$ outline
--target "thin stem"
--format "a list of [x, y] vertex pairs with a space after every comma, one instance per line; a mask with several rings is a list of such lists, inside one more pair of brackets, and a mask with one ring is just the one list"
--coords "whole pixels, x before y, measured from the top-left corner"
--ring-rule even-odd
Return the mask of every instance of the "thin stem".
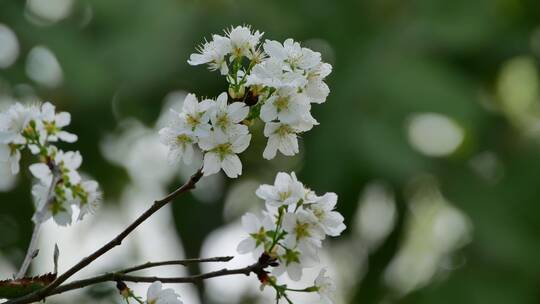
[[267, 252], [271, 253], [273, 249], [276, 245], [279, 240], [280, 236], [280, 232], [279, 231], [281, 227], [283, 218], [284, 211], [283, 206], [278, 209], [278, 220], [276, 226], [275, 234], [274, 234], [270, 248]]
[[124, 274], [150, 268], [168, 265], [178, 265], [187, 266], [191, 264], [199, 263], [220, 262], [227, 262], [233, 259], [232, 255], [225, 257], [201, 258], [176, 260], [157, 262], [149, 262], [139, 265], [121, 270], [116, 273]]
[[195, 188], [195, 186], [202, 176], [202, 169], [199, 169], [185, 184], [162, 199], [155, 201], [151, 207], [141, 215], [119, 234], [106, 244], [90, 255], [84, 258], [75, 265], [58, 277], [50, 284], [46, 287], [22, 297], [6, 302], [4, 304], [14, 304], [31, 303], [45, 299], [49, 295], [60, 285], [76, 273], [115, 247], [121, 245], [122, 241], [134, 230], [156, 212], [164, 206], [182, 194]]
[[37, 221], [34, 225], [34, 227], [31, 238], [25, 257], [21, 266], [16, 276], [19, 279], [24, 277], [33, 258], [35, 258], [37, 249], [38, 243], [39, 234], [41, 226], [41, 220], [40, 218], [46, 210], [51, 202], [53, 198], [54, 193], [54, 189], [61, 178], [60, 175], [59, 169], [56, 165], [51, 165], [52, 179], [47, 194], [46, 202], [41, 209], [36, 211], [36, 213], [38, 216]]
[[23, 278], [25, 275], [32, 260], [35, 256], [35, 255], [37, 248], [38, 239], [41, 226], [41, 222], [40, 224], [39, 222], [34, 224], [34, 227], [31, 238], [25, 257], [21, 266], [16, 276], [17, 279]]

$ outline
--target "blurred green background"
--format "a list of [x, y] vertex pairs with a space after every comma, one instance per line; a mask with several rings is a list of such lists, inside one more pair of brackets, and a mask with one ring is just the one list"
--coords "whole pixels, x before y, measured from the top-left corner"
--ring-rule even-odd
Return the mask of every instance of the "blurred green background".
[[[261, 158], [265, 142], [260, 126], [255, 126], [253, 144], [243, 155], [244, 173], [237, 181], [214, 177], [201, 193], [183, 198], [172, 206], [173, 230], [186, 257], [221, 253], [220, 248], [204, 252], [209, 235], [236, 223], [243, 212], [263, 204], [252, 195], [257, 183], [271, 183], [277, 171], [296, 171], [300, 179], [319, 193], [333, 191], [339, 194], [338, 210], [344, 214], [348, 228], [343, 236], [326, 242], [326, 257], [339, 287], [336, 303], [540, 303], [540, 178], [540, 89], [538, 60], [540, 55], [540, 2], [509, 0], [446, 1], [412, 0], [329, 1], [325, 0], [278, 1], [84, 0], [4, 0], [0, 2], [0, 104], [3, 108], [15, 100], [26, 101], [49, 100], [74, 118], [69, 130], [79, 135], [79, 143], [62, 147], [80, 150], [84, 158], [83, 171], [99, 181], [104, 193], [104, 210], [126, 208], [127, 198], [147, 198], [132, 193], [148, 193], [147, 203], [179, 184], [194, 168], [173, 168], [172, 173], [155, 172], [163, 155], [155, 151], [155, 124], [168, 103], [175, 103], [185, 91], [212, 97], [227, 89], [224, 78], [201, 67], [191, 67], [185, 61], [203, 39], [231, 25], [248, 24], [264, 32], [267, 39], [283, 40], [291, 37], [322, 53], [335, 69], [326, 81], [332, 90], [326, 104], [313, 106], [314, 116], [321, 124], [302, 137], [301, 154], [292, 158], [279, 157], [270, 162]], [[20, 263], [31, 234], [31, 176], [26, 168], [31, 157], [24, 157], [21, 174], [14, 180], [3, 172], [0, 178], [0, 266], [6, 279]], [[273, 303], [257, 299], [258, 291], [231, 287], [237, 298], [222, 297], [219, 280], [215, 285], [201, 285], [192, 291], [192, 303]], [[124, 225], [101, 230], [98, 242], [90, 232], [65, 246], [97, 248]], [[91, 302], [120, 303], [111, 286], [82, 292]], [[131, 254], [134, 261], [154, 256]], [[50, 303], [71, 303], [67, 300], [51, 298]], [[194, 266], [186, 271], [193, 274], [204, 270]], [[235, 243], [228, 249], [222, 254], [234, 254]], [[54, 234], [42, 241], [55, 244]], [[92, 225], [106, 225], [103, 218]]]

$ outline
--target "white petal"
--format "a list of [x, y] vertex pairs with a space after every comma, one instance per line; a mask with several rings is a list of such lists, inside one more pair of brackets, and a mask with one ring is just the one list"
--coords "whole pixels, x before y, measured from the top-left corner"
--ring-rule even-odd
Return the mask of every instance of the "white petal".
[[241, 135], [236, 138], [236, 139], [232, 144], [232, 151], [235, 153], [240, 153], [247, 149], [247, 148], [249, 145], [251, 139], [251, 135], [249, 134], [244, 134], [246, 135]]
[[211, 152], [207, 152], [204, 156], [204, 161], [203, 170], [204, 176], [206, 176], [214, 174], [220, 171], [221, 167], [221, 162], [218, 155], [215, 153]]
[[250, 252], [254, 250], [256, 246], [256, 243], [254, 239], [250, 237], [248, 237], [240, 242], [237, 247], [237, 252], [241, 254], [245, 254]]
[[269, 122], [277, 118], [278, 113], [276, 108], [273, 104], [272, 101], [274, 100], [270, 99], [265, 102], [261, 108], [260, 114], [260, 118], [265, 122]]
[[263, 152], [263, 158], [269, 160], [273, 159], [276, 155], [278, 147], [278, 141], [276, 137], [274, 136], [273, 136], [269, 138], [266, 146]]
[[50, 181], [51, 176], [51, 172], [48, 166], [44, 164], [40, 163], [36, 163], [38, 164], [32, 164], [29, 168], [34, 177], [35, 177], [46, 183]]
[[65, 142], [70, 143], [76, 142], [78, 138], [77, 135], [64, 131], [60, 131], [58, 134], [58, 138]]
[[10, 149], [8, 145], [4, 144], [0, 144], [0, 161], [4, 162], [8, 161], [10, 154]]
[[221, 163], [221, 165], [223, 169], [227, 176], [231, 178], [235, 178], [242, 174], [242, 165], [240, 160], [238, 156], [236, 155], [227, 155], [225, 157]]
[[159, 294], [162, 288], [162, 283], [159, 281], [154, 281], [149, 287], [147, 291], [147, 302], [155, 301], [159, 296]]
[[57, 127], [61, 128], [66, 126], [70, 124], [71, 120], [71, 117], [70, 113], [66, 112], [62, 112], [57, 114], [55, 119], [56, 125]]

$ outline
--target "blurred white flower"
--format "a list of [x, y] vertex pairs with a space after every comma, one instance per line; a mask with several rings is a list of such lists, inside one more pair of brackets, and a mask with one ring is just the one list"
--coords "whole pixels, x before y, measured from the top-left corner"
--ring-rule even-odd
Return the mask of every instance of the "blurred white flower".
[[146, 304], [180, 304], [184, 303], [180, 300], [180, 296], [172, 289], [162, 289], [162, 282], [156, 281], [150, 285], [147, 291], [147, 299]]
[[335, 285], [333, 281], [330, 277], [326, 275], [327, 270], [323, 267], [315, 280], [314, 286], [318, 294], [320, 295], [322, 304], [331, 304], [335, 302], [332, 299], [334, 293], [335, 293], [336, 289]]

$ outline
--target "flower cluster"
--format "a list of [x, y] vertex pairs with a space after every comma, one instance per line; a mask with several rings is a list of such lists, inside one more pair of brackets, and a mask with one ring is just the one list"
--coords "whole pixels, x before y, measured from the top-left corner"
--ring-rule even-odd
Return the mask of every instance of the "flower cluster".
[[246, 149], [250, 141], [248, 127], [254, 119], [259, 118], [265, 123], [264, 136], [269, 139], [262, 156], [267, 159], [273, 159], [279, 150], [283, 155], [292, 156], [299, 152], [298, 135], [310, 130], [318, 123], [311, 114], [311, 104], [325, 102], [330, 90], [323, 80], [331, 73], [331, 65], [321, 61], [321, 54], [301, 46], [298, 42], [288, 39], [282, 44], [276, 41], [268, 40], [261, 44], [262, 33], [245, 26], [237, 26], [226, 31], [224, 36], [214, 34], [211, 40], [200, 46], [197, 53], [191, 55], [188, 63], [192, 65], [208, 64], [210, 70], [219, 70], [228, 82], [228, 91], [220, 95], [216, 100], [206, 99], [199, 102], [193, 94], [187, 95], [182, 113], [178, 113], [178, 119], [160, 131], [162, 140], [170, 149], [171, 160], [183, 159], [187, 163], [191, 162], [195, 143], [205, 152], [203, 172], [207, 175], [223, 170], [230, 177], [236, 177], [241, 174], [242, 168], [240, 160], [236, 155]]
[[192, 161], [195, 145], [205, 152], [203, 171], [205, 175], [211, 175], [223, 170], [227, 176], [234, 178], [242, 174], [242, 164], [237, 154], [243, 152], [249, 145], [251, 138], [247, 126], [241, 123], [249, 114], [249, 109], [244, 103], [238, 102], [228, 103], [227, 93], [221, 93], [216, 100], [206, 99], [199, 102], [196, 96], [192, 94], [187, 95], [184, 101], [182, 112], [176, 114], [176, 119], [167, 127], [160, 130], [160, 137], [163, 143], [169, 146], [169, 157], [171, 161], [181, 159], [188, 164]]
[[70, 114], [66, 112], [57, 113], [53, 105], [47, 102], [40, 106], [36, 105], [27, 106], [17, 103], [13, 105], [5, 111], [0, 113], [0, 161], [9, 163], [13, 174], [18, 174], [20, 166], [21, 153], [27, 148], [32, 154], [37, 156], [40, 162], [30, 166], [30, 171], [38, 180], [32, 189], [36, 207], [36, 211], [33, 218], [33, 222], [43, 222], [52, 217], [58, 225], [69, 225], [72, 221], [72, 206], [77, 206], [80, 210], [79, 219], [92, 212], [100, 199], [97, 181], [83, 180], [77, 171], [82, 162], [82, 157], [78, 151], [63, 152], [51, 143], [62, 141], [70, 143], [77, 141], [77, 136], [62, 129], [70, 124], [71, 118]]
[[[252, 213], [248, 213], [242, 217], [242, 225], [249, 235], [238, 244], [238, 252], [243, 254], [252, 252], [255, 257], [265, 254], [275, 259], [277, 264], [272, 272], [276, 277], [286, 272], [292, 280], [297, 281], [301, 279], [304, 268], [314, 266], [318, 261], [318, 251], [322, 246], [322, 242], [327, 236], [339, 236], [345, 228], [343, 215], [334, 210], [337, 202], [337, 195], [333, 193], [327, 193], [321, 196], [304, 186], [293, 174], [282, 173], [277, 174], [274, 185], [261, 185], [256, 192], [257, 196], [265, 200], [266, 208], [261, 219]], [[327, 297], [327, 291], [333, 290], [323, 272], [309, 291], [321, 292], [321, 296]], [[270, 278], [270, 283], [275, 287], [279, 294], [290, 290], [276, 283], [276, 278]]]

